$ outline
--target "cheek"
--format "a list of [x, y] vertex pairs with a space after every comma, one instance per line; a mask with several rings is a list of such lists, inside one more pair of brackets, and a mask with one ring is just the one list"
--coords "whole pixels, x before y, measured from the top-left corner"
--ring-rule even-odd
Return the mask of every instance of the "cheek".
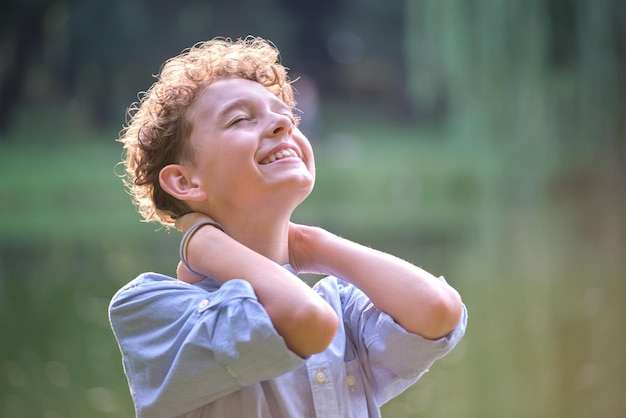
[[311, 154], [310, 160], [307, 162], [307, 166], [309, 170], [313, 177], [314, 180], [315, 178], [316, 173], [315, 162], [314, 157], [312, 153]]
[[296, 138], [296, 142], [303, 154], [305, 160], [309, 166], [314, 167], [314, 153], [310, 142], [300, 131], [296, 131], [299, 135]]
[[305, 145], [302, 149], [304, 154], [305, 160], [307, 167], [312, 174], [315, 175], [315, 162], [314, 153], [310, 144], [310, 143], [307, 142], [306, 147]]

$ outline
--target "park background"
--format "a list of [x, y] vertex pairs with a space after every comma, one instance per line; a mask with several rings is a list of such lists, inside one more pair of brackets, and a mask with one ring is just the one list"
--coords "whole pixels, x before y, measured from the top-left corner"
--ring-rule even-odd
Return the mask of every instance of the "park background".
[[5, 418], [132, 417], [133, 411], [117, 348], [105, 312], [115, 290], [147, 269], [174, 275], [179, 235], [139, 221], [119, 178], [121, 147], [115, 140], [125, 119], [125, 109], [151, 84], [163, 61], [199, 41], [221, 35], [236, 38], [252, 34], [271, 39], [282, 51], [283, 63], [301, 78], [296, 83], [305, 132], [316, 150], [318, 170], [317, 188], [295, 215], [298, 222], [317, 224], [352, 239], [397, 254], [443, 276], [462, 293], [470, 314], [466, 337], [450, 355], [439, 362], [416, 385], [383, 408], [385, 417], [476, 418], [494, 417], [611, 418], [626, 417], [626, 197], [626, 3], [619, 0], [262, 0], [197, 1], [133, 0], [7, 0], [0, 14], [0, 416]]

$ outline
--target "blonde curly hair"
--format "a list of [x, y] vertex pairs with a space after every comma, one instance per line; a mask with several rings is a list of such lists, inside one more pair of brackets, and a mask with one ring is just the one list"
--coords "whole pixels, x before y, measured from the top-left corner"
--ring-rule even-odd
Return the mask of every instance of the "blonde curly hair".
[[121, 176], [138, 211], [146, 221], [156, 221], [168, 227], [172, 226], [177, 218], [191, 211], [186, 203], [171, 196], [160, 187], [159, 174], [162, 168], [170, 164], [181, 163], [192, 158], [188, 139], [191, 131], [188, 113], [202, 89], [219, 78], [230, 77], [239, 77], [259, 82], [294, 110], [296, 103], [286, 68], [280, 62], [279, 52], [273, 44], [261, 38], [248, 37], [234, 41], [228, 38], [217, 38], [197, 44], [165, 62], [154, 84], [129, 107], [127, 122], [118, 139], [124, 146], [123, 162], [125, 173]]

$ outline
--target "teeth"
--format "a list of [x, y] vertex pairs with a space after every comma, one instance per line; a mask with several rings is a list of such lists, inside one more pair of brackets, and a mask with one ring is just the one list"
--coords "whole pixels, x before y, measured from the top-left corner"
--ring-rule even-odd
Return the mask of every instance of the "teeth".
[[297, 157], [297, 155], [294, 150], [289, 149], [285, 149], [277, 152], [273, 154], [261, 162], [261, 164], [268, 164], [280, 159], [287, 157]]

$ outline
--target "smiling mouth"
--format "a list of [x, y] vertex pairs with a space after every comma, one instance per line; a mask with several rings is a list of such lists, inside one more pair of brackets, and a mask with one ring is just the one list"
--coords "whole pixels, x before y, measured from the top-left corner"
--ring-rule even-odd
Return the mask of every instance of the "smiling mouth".
[[288, 158], [298, 158], [297, 154], [294, 150], [290, 149], [284, 149], [279, 151], [278, 151], [269, 156], [260, 162], [261, 165], [264, 165], [269, 164], [281, 159]]

